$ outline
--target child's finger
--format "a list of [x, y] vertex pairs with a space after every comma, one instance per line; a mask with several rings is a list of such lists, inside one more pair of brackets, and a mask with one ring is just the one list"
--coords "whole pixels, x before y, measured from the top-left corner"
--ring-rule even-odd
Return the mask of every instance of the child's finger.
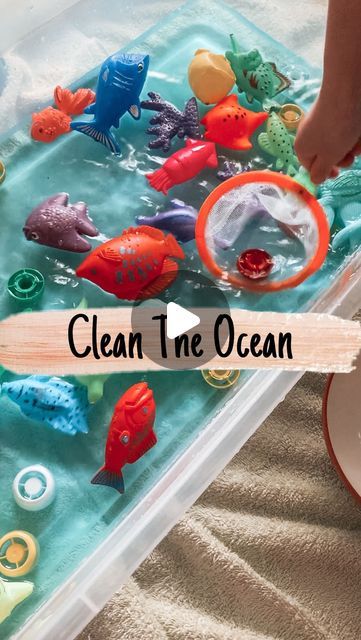
[[312, 165], [310, 169], [310, 175], [311, 179], [314, 184], [320, 184], [326, 180], [332, 171], [333, 163], [325, 161], [325, 159], [320, 156], [317, 156]]
[[355, 156], [353, 152], [351, 152], [347, 154], [346, 155], [341, 161], [337, 163], [337, 167], [338, 166], [342, 168], [346, 168], [352, 165], [355, 159]]
[[330, 178], [336, 178], [339, 174], [339, 169], [335, 166], [333, 167], [332, 168], [329, 177]]
[[354, 156], [361, 155], [361, 140], [359, 141], [358, 141], [356, 145], [355, 145], [351, 151], [352, 154], [354, 154]]

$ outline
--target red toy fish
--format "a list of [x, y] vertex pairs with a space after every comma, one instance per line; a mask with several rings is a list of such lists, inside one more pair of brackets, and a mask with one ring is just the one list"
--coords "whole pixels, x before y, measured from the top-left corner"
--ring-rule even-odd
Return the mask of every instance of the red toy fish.
[[207, 142], [188, 138], [184, 147], [173, 154], [168, 158], [160, 169], [146, 176], [150, 184], [155, 190], [160, 191], [167, 195], [169, 189], [175, 185], [180, 184], [193, 178], [207, 166], [215, 169], [218, 165], [218, 160], [215, 145], [211, 142]]
[[106, 485], [115, 489], [120, 493], [124, 493], [124, 485], [122, 469], [125, 464], [135, 462], [157, 443], [157, 439], [153, 429], [156, 408], [152, 390], [148, 388], [147, 383], [141, 382], [130, 387], [117, 402], [109, 428], [105, 452], [105, 463], [91, 480], [92, 484]]
[[115, 295], [119, 298], [127, 300], [145, 299], [158, 294], [172, 283], [177, 276], [178, 264], [168, 256], [184, 259], [184, 252], [172, 234], [166, 236], [161, 230], [146, 226], [140, 226], [135, 228], [128, 228], [119, 236], [99, 246], [80, 264], [76, 271], [76, 275], [87, 279], [96, 284], [106, 291]]
[[95, 95], [91, 89], [80, 88], [74, 94], [68, 89], [63, 89], [58, 85], [54, 91], [54, 101], [57, 108], [52, 107], [48, 107], [37, 113], [32, 114], [31, 136], [36, 140], [45, 143], [50, 143], [57, 139], [59, 136], [70, 132], [71, 115], [80, 115], [88, 105], [94, 101]]
[[221, 101], [204, 116], [201, 122], [206, 128], [205, 136], [206, 140], [209, 140], [231, 149], [242, 150], [248, 150], [252, 148], [252, 144], [250, 138], [254, 132], [268, 117], [267, 112], [254, 112], [246, 109], [239, 104], [237, 96], [232, 94]]

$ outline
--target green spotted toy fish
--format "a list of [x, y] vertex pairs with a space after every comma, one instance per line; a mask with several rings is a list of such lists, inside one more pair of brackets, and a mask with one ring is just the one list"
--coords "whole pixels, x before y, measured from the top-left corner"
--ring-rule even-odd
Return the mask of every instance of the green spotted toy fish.
[[264, 101], [273, 99], [279, 93], [290, 86], [290, 82], [286, 76], [279, 72], [275, 64], [270, 62], [264, 62], [259, 51], [255, 49], [247, 53], [242, 53], [235, 38], [231, 35], [232, 50], [226, 51], [225, 55], [236, 77], [236, 84], [240, 93], [245, 93], [248, 101], [251, 102], [255, 99], [263, 104]]
[[294, 137], [290, 135], [283, 123], [275, 112], [271, 112], [267, 121], [267, 130], [258, 136], [258, 143], [262, 150], [276, 158], [276, 169], [279, 170], [285, 168], [288, 175], [294, 175], [298, 172], [299, 163], [294, 151]]

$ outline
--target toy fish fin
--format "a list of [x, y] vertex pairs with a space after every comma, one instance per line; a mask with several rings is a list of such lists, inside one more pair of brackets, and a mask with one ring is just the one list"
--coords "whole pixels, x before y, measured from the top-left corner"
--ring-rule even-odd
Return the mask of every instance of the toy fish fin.
[[80, 234], [82, 233], [91, 237], [95, 237], [99, 234], [98, 230], [88, 217], [88, 209], [85, 203], [80, 202], [71, 206], [76, 211], [77, 215], [77, 223], [76, 228]]
[[276, 95], [286, 89], [290, 87], [291, 83], [291, 81], [283, 74], [278, 70], [276, 64], [272, 62], [269, 63], [274, 73], [277, 77], [279, 81], [279, 85], [276, 92]]
[[171, 233], [166, 236], [166, 247], [168, 252], [170, 256], [175, 257], [180, 259], [184, 259], [185, 255], [183, 250], [178, 243], [174, 236]]
[[137, 460], [153, 447], [157, 443], [157, 439], [156, 434], [152, 430], [148, 435], [143, 441], [139, 447], [137, 451]]
[[87, 114], [94, 114], [95, 112], [96, 102], [93, 102], [93, 103], [89, 105], [84, 109], [84, 113]]
[[124, 483], [123, 476], [121, 472], [118, 473], [107, 470], [104, 465], [94, 476], [91, 481], [92, 484], [104, 485], [113, 488], [123, 495], [124, 492]]
[[72, 425], [68, 418], [62, 415], [54, 417], [53, 416], [49, 417], [48, 423], [53, 429], [65, 434], [70, 435], [74, 435], [77, 433], [77, 429]]
[[72, 122], [71, 127], [73, 130], [81, 132], [107, 147], [110, 151], [116, 155], [120, 155], [121, 153], [120, 147], [117, 141], [113, 135], [109, 130], [103, 129], [99, 126], [95, 119], [94, 121], [90, 122]]
[[69, 250], [81, 253], [89, 251], [92, 248], [90, 243], [74, 229], [70, 229], [67, 234], [63, 234], [62, 237], [61, 248], [64, 250]]
[[128, 110], [129, 114], [136, 120], [139, 120], [141, 116], [141, 108], [139, 100], [137, 103], [131, 105]]
[[267, 132], [264, 132], [259, 134], [258, 139], [258, 143], [261, 147], [261, 148], [267, 152], [271, 155], [275, 155], [274, 154]]
[[277, 158], [276, 165], [276, 169], [280, 169], [283, 168], [284, 164], [284, 162], [281, 158]]
[[253, 95], [252, 95], [248, 93], [246, 93], [246, 97], [247, 101], [251, 104], [252, 103], [254, 98]]
[[148, 286], [141, 290], [141, 299], [150, 298], [156, 296], [171, 285], [177, 276], [178, 270], [178, 266], [176, 262], [168, 258], [166, 258], [163, 263], [162, 270], [159, 276], [152, 281]]
[[245, 150], [249, 150], [252, 149], [252, 144], [248, 137], [245, 135], [236, 139], [236, 144], [234, 148]]
[[42, 204], [42, 206], [48, 206], [57, 205], [66, 207], [68, 204], [69, 198], [69, 194], [64, 192], [62, 192], [57, 194], [46, 199]]
[[171, 199], [170, 203], [174, 209], [182, 209], [187, 206], [183, 201], [175, 198], [173, 199]]
[[162, 231], [153, 227], [146, 225], [141, 225], [136, 228], [137, 229], [129, 228], [127, 231], [131, 233], [135, 232], [133, 231], [141, 232], [156, 240], [162, 240], [164, 239], [164, 235]]
[[123, 260], [122, 256], [118, 251], [111, 247], [103, 247], [99, 252], [99, 257], [105, 260], [115, 262], [119, 262]]

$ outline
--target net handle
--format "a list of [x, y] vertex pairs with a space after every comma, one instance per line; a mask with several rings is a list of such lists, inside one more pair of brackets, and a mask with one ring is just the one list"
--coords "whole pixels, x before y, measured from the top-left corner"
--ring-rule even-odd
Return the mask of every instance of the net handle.
[[[195, 228], [195, 238], [198, 251], [202, 261], [212, 275], [220, 279], [227, 281], [235, 287], [260, 292], [273, 292], [297, 286], [314, 273], [321, 267], [327, 255], [330, 239], [330, 230], [325, 212], [315, 197], [301, 185], [289, 176], [271, 171], [265, 170], [263, 171], [252, 171], [236, 175], [217, 186], [206, 199], [200, 209]], [[239, 276], [235, 276], [221, 269], [217, 264], [207, 246], [205, 236], [208, 217], [217, 201], [228, 192], [237, 187], [255, 183], [270, 183], [289, 191], [301, 198], [311, 211], [317, 226], [318, 236], [318, 246], [315, 253], [304, 267], [297, 274], [278, 282], [267, 281], [257, 282]]]

